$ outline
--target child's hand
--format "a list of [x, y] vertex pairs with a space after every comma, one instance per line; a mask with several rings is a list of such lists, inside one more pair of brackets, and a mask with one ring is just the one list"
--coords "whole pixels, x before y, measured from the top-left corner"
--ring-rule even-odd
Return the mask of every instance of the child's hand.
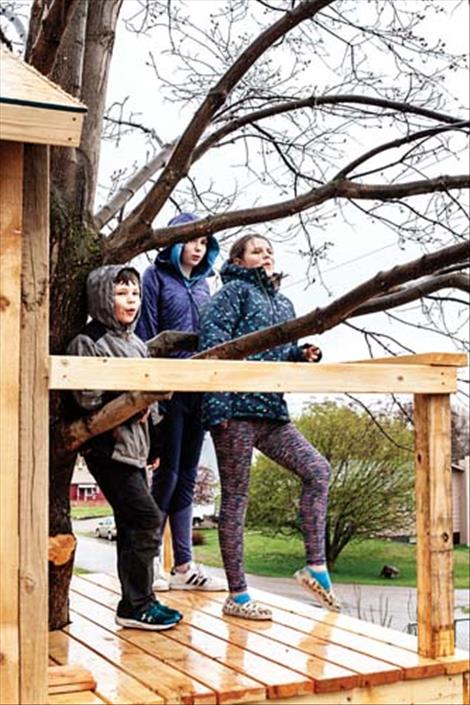
[[313, 345], [308, 344], [303, 347], [303, 353], [305, 361], [310, 362], [318, 362], [321, 360], [322, 354], [321, 350], [317, 347]]
[[146, 423], [150, 415], [150, 407], [149, 407], [144, 411], [143, 410], [142, 414], [138, 420], [139, 422], [143, 424]]
[[158, 457], [156, 458], [148, 464], [147, 469], [154, 471], [157, 470], [160, 464], [160, 458]]

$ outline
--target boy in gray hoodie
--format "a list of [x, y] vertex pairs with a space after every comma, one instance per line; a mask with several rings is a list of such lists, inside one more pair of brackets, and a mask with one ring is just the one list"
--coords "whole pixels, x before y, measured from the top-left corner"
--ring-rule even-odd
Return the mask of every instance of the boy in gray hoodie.
[[[147, 410], [129, 419], [119, 426], [94, 438], [83, 447], [82, 453], [89, 469], [113, 509], [117, 530], [117, 565], [122, 594], [116, 613], [116, 623], [122, 626], [150, 630], [164, 630], [175, 626], [182, 618], [182, 614], [155, 600], [152, 588], [153, 578], [153, 560], [158, 552], [161, 514], [148, 489], [145, 470], [149, 459], [150, 446]], [[109, 357], [148, 357], [146, 345], [133, 333], [140, 307], [141, 292], [139, 272], [131, 267], [111, 265], [98, 268], [89, 274], [87, 282], [88, 311], [92, 319], [68, 346], [67, 353], [71, 355]], [[118, 394], [94, 390], [73, 392], [79, 413], [90, 412], [100, 408]]]

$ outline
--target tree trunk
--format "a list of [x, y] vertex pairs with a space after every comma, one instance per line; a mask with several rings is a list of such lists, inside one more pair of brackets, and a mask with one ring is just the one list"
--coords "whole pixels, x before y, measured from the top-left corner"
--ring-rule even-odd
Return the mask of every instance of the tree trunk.
[[[63, 354], [68, 343], [86, 321], [86, 307], [85, 286], [86, 276], [91, 269], [101, 264], [100, 244], [96, 233], [87, 226], [83, 214], [76, 208], [54, 195], [52, 199], [51, 212], [51, 297], [50, 324], [50, 349], [52, 354]], [[63, 558], [49, 561], [49, 629], [59, 629], [69, 622], [68, 593], [73, 567], [74, 553], [70, 512], [69, 490], [76, 454], [58, 457], [51, 452], [50, 465], [50, 488], [49, 533], [51, 537], [69, 536], [71, 549], [65, 562]], [[60, 421], [64, 418], [63, 393], [52, 393], [50, 400], [50, 416], [51, 442]]]

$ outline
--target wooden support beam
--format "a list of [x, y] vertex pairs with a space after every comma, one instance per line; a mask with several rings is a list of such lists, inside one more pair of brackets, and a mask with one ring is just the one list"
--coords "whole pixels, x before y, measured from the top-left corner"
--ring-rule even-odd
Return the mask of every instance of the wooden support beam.
[[173, 567], [173, 557], [172, 538], [170, 526], [167, 520], [163, 534], [161, 551], [162, 553], [162, 568], [165, 573], [169, 573]]
[[469, 361], [467, 353], [430, 352], [410, 355], [392, 356], [381, 358], [373, 358], [355, 361], [356, 364], [378, 364], [417, 365], [445, 366], [454, 367], [466, 367]]
[[0, 324], [1, 330], [0, 365], [0, 399], [1, 413], [0, 436], [0, 555], [1, 577], [0, 614], [1, 637], [0, 650], [0, 703], [7, 705], [20, 703], [19, 676], [19, 634], [18, 627], [19, 519], [18, 504], [19, 482], [19, 390], [20, 297], [22, 207], [23, 145], [0, 140], [0, 204]]
[[49, 361], [49, 389], [85, 389], [163, 391], [259, 391], [311, 393], [315, 392], [410, 393], [425, 393], [446, 394], [456, 391], [456, 367], [433, 367], [424, 365], [411, 365], [404, 367], [396, 365], [352, 364], [329, 364], [321, 365], [281, 362], [236, 361], [211, 359], [205, 360], [74, 357], [50, 356]]
[[48, 529], [48, 440], [49, 398], [46, 369], [49, 341], [49, 148], [43, 146], [25, 145], [24, 159], [23, 241], [20, 361], [20, 513], [21, 521], [20, 544], [20, 593], [19, 616], [20, 640], [20, 702], [40, 705], [47, 702], [48, 578], [47, 553]]
[[415, 432], [417, 560], [418, 651], [420, 655], [432, 658], [454, 654], [454, 603], [452, 513], [450, 400], [448, 395], [426, 395], [415, 395], [414, 418]]

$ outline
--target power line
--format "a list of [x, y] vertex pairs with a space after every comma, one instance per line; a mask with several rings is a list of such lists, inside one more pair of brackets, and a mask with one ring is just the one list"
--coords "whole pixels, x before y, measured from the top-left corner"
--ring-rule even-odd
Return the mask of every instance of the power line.
[[[323, 271], [322, 274], [326, 274], [330, 272], [340, 268], [364, 259], [374, 254], [376, 254], [392, 247], [396, 247], [396, 241], [387, 245], [368, 252], [362, 255], [338, 264], [331, 267]], [[308, 276], [305, 276], [300, 279], [296, 281], [290, 283], [283, 286], [283, 290], [302, 283], [308, 280]]]

